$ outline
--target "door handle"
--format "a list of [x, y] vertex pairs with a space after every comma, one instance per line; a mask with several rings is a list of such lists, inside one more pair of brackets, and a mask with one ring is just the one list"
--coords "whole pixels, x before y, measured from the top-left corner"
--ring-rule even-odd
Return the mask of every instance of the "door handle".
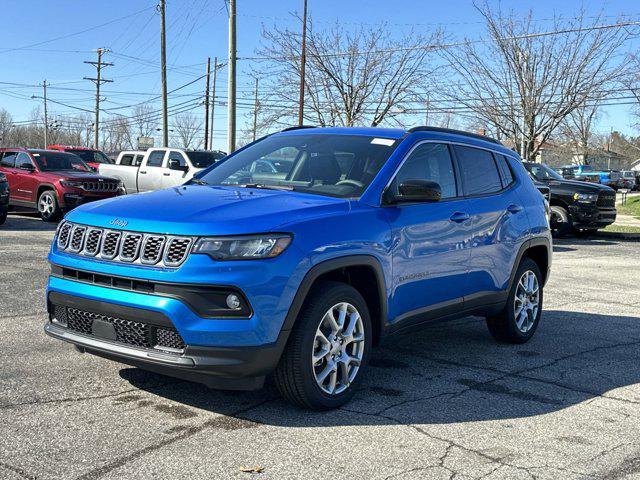
[[139, 171], [140, 174], [145, 174], [148, 172], [144, 171]]
[[464, 212], [456, 212], [450, 217], [450, 221], [458, 223], [465, 222], [463, 221], [469, 220], [470, 217], [468, 213]]
[[163, 173], [164, 176], [170, 176], [170, 173]]
[[523, 207], [520, 205], [512, 204], [507, 207], [507, 211], [513, 214], [519, 213], [519, 212], [523, 210]]

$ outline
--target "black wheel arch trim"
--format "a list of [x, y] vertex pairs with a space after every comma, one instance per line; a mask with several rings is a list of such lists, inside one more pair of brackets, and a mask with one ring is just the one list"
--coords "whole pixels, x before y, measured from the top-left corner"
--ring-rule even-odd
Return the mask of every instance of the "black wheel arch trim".
[[534, 247], [542, 246], [546, 247], [547, 253], [547, 272], [542, 272], [545, 276], [545, 280], [544, 285], [548, 281], [550, 268], [552, 261], [552, 248], [550, 240], [545, 237], [535, 237], [525, 241], [520, 247], [510, 275], [509, 285], [507, 291], [508, 293], [511, 289], [519, 266], [527, 251]]
[[327, 273], [344, 268], [363, 266], [372, 268], [376, 277], [376, 282], [380, 304], [380, 317], [383, 325], [387, 319], [387, 314], [388, 310], [386, 292], [386, 284], [382, 266], [377, 258], [371, 255], [362, 254], [339, 257], [323, 261], [313, 266], [306, 274], [299, 286], [286, 316], [282, 329], [283, 332], [289, 332], [293, 327], [297, 317], [315, 281], [321, 276]]

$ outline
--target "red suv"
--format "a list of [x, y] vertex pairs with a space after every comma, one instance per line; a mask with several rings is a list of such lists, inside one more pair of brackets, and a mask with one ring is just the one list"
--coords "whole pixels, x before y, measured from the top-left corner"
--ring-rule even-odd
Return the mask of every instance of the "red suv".
[[98, 171], [99, 164], [105, 164], [103, 163], [111, 164], [116, 163], [100, 150], [79, 146], [57, 145], [49, 145], [46, 149], [61, 151], [74, 154], [78, 156], [88, 165], [94, 170]]
[[15, 148], [0, 148], [0, 172], [6, 176], [10, 189], [9, 206], [36, 209], [44, 221], [57, 221], [63, 213], [81, 204], [100, 199], [108, 198], [123, 194], [124, 190], [119, 180], [98, 175], [92, 171], [89, 166], [76, 155], [59, 151]]

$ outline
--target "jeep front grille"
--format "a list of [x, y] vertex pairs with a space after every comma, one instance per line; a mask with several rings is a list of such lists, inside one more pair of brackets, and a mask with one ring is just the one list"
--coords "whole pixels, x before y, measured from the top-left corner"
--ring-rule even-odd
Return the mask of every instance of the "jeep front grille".
[[136, 347], [150, 349], [166, 349], [180, 353], [184, 350], [186, 346], [180, 334], [174, 329], [121, 318], [64, 306], [54, 305], [53, 309], [55, 322], [62, 325], [66, 324], [67, 328], [82, 334], [93, 336], [93, 321], [98, 320], [112, 324], [116, 335], [116, 342]]
[[118, 190], [119, 182], [107, 181], [97, 182], [83, 182], [83, 189], [87, 191], [100, 192], [114, 192]]
[[194, 239], [190, 237], [182, 237], [115, 230], [110, 230], [74, 224], [66, 221], [59, 228], [56, 243], [58, 250], [68, 253], [94, 257], [104, 260], [177, 268], [186, 260], [194, 243]]

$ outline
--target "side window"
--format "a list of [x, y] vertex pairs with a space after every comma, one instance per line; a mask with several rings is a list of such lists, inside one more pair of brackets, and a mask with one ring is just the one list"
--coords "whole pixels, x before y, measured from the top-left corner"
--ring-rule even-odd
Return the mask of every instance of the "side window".
[[0, 155], [2, 159], [0, 162], [0, 166], [7, 168], [14, 168], [15, 166], [16, 153], [14, 152], [5, 152], [3, 157], [1, 153]]
[[159, 150], [155, 151], [152, 151], [149, 155], [147, 163], [147, 166], [152, 167], [161, 167], [163, 163], [163, 160], [165, 155], [165, 151]]
[[15, 164], [16, 168], [20, 168], [21, 165], [28, 164], [33, 165], [33, 163], [28, 155], [20, 151], [17, 155]]
[[491, 152], [477, 148], [455, 145], [454, 148], [459, 162], [465, 195], [477, 195], [488, 194], [500, 191], [502, 186], [499, 172]]
[[127, 166], [131, 166], [133, 163], [133, 155], [129, 154], [127, 154], [122, 156], [120, 164], [123, 165]]
[[132, 164], [132, 165], [137, 166], [139, 166], [142, 162], [142, 158], [143, 160], [144, 155], [136, 155], [134, 160]]
[[177, 160], [180, 162], [180, 166], [183, 167], [187, 166], [185, 160], [183, 156], [180, 152], [172, 151], [169, 154], [169, 160]]
[[513, 174], [507, 160], [504, 155], [493, 153], [499, 170], [502, 182], [503, 188], [505, 188], [513, 183], [514, 179]]
[[424, 143], [415, 148], [399, 170], [390, 188], [394, 193], [398, 193], [398, 188], [401, 183], [406, 180], [427, 180], [436, 182], [440, 185], [443, 199], [456, 197], [457, 193], [455, 177], [452, 161], [447, 144], [428, 143]]

